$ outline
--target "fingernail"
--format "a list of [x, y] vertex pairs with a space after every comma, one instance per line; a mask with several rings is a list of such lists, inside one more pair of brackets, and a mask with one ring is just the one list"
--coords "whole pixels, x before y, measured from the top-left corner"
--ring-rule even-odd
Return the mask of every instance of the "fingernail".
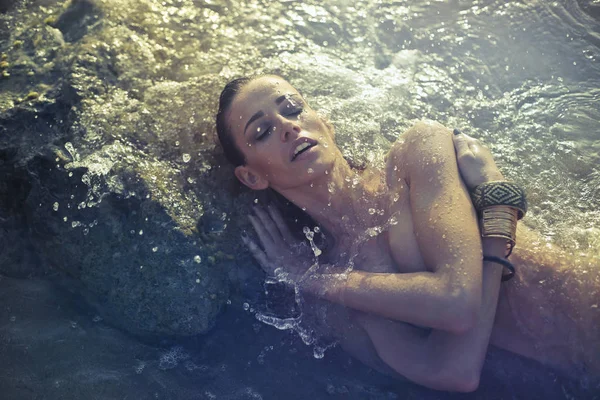
[[458, 135], [462, 133], [457, 129], [454, 129], [453, 132], [454, 135]]

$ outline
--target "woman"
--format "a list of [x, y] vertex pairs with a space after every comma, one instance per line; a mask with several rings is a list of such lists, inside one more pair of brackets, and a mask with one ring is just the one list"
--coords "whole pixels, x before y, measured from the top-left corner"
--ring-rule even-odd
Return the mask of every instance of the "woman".
[[[297, 283], [305, 292], [346, 308], [350, 319], [330, 320], [343, 348], [372, 367], [404, 377], [433, 389], [470, 392], [476, 390], [488, 343], [572, 371], [576, 367], [598, 373], [600, 369], [598, 292], [600, 285], [597, 260], [587, 257], [572, 258], [523, 229], [519, 230], [519, 246], [510, 258], [517, 271], [516, 278], [501, 284], [504, 265], [497, 260], [506, 256], [506, 239], [494, 237], [480, 238], [476, 215], [467, 190], [485, 182], [504, 180], [487, 149], [464, 134], [454, 135], [440, 124], [420, 122], [407, 131], [388, 153], [384, 171], [368, 170], [361, 174], [351, 169], [334, 142], [334, 128], [316, 113], [290, 84], [276, 75], [239, 79], [228, 84], [221, 95], [217, 124], [218, 136], [239, 180], [253, 190], [272, 188], [310, 215], [334, 239], [325, 266], [314, 265], [311, 257], [299, 257], [292, 235], [277, 210], [257, 208], [250, 219], [263, 247], [246, 237], [242, 239], [268, 274], [282, 276]], [[482, 254], [493, 261], [482, 263]]]

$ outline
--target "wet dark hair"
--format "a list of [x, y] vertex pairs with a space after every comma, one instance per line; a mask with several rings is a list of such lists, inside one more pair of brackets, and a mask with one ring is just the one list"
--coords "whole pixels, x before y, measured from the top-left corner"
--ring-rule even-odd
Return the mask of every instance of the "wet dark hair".
[[240, 77], [227, 83], [220, 95], [219, 106], [216, 118], [216, 128], [219, 141], [223, 149], [226, 159], [235, 167], [246, 164], [246, 159], [242, 151], [236, 144], [233, 136], [226, 120], [226, 114], [230, 107], [236, 95], [240, 92], [242, 88], [254, 79], [254, 77]]

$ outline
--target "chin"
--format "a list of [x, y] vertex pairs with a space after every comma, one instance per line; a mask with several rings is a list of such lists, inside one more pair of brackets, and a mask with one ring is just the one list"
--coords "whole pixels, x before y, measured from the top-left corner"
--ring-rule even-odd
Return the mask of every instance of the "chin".
[[327, 176], [331, 173], [333, 169], [334, 163], [315, 162], [306, 166], [305, 172], [301, 175], [308, 177], [309, 181], [319, 180], [326, 176]]

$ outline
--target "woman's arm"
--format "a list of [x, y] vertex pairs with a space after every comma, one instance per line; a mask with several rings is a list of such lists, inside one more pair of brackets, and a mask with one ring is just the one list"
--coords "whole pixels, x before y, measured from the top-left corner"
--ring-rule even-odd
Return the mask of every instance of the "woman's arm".
[[[434, 330], [427, 336], [404, 324], [367, 314], [362, 314], [358, 321], [370, 337], [379, 357], [389, 366], [397, 372], [414, 382], [436, 390], [470, 392], [477, 389], [494, 321], [500, 283], [501, 269], [493, 265], [484, 265], [483, 276], [483, 297], [480, 318], [472, 329], [462, 334], [456, 334], [444, 331]], [[506, 249], [505, 241], [500, 239], [483, 239], [485, 254], [502, 256]]]
[[482, 263], [481, 242], [477, 226], [476, 216], [467, 191], [460, 178], [451, 131], [439, 124], [420, 122], [403, 135], [404, 142], [391, 151], [392, 161], [403, 174], [400, 178], [405, 180], [409, 186], [411, 213], [416, 239], [428, 272], [408, 273], [373, 273], [356, 270], [348, 273], [345, 281], [335, 274], [330, 276], [318, 275], [309, 280], [304, 288], [312, 293], [354, 309], [413, 324], [459, 333], [468, 331], [475, 325], [481, 309], [482, 289]]

